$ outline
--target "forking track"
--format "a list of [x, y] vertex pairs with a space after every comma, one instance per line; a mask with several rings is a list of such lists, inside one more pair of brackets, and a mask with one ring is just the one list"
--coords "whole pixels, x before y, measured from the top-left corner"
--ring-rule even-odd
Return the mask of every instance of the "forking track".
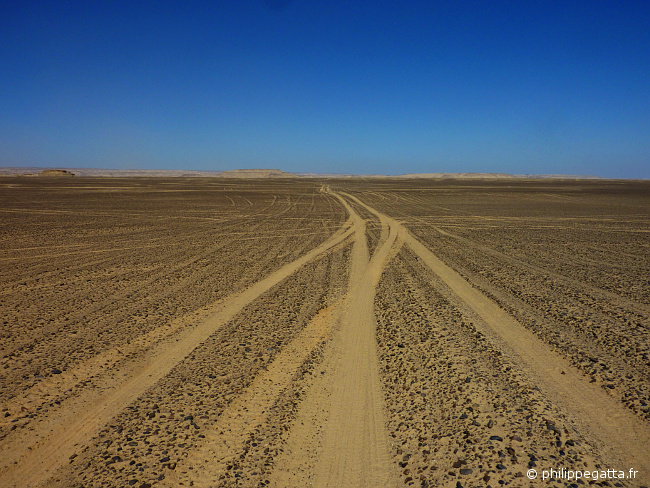
[[[316, 487], [398, 486], [397, 475], [391, 461], [391, 448], [386, 431], [375, 338], [374, 300], [377, 286], [390, 259], [398, 253], [402, 245], [407, 246], [449, 288], [445, 291], [454, 295], [481, 319], [477, 325], [511, 351], [517, 362], [536, 382], [548, 397], [560, 405], [587, 434], [596, 439], [612, 459], [649, 473], [650, 469], [646, 448], [650, 440], [649, 428], [598, 387], [590, 383], [567, 361], [439, 258], [418, 240], [398, 221], [379, 212], [352, 195], [323, 188], [346, 208], [350, 220], [324, 243], [243, 291], [225, 300], [208, 320], [180, 334], [175, 342], [160, 344], [146, 364], [77, 412], [73, 412], [53, 428], [30, 434], [33, 442], [22, 443], [20, 436], [3, 446], [0, 482], [1, 486], [37, 486], [43, 483], [81, 447], [87, 444], [100, 429], [165, 375], [212, 334], [231, 319], [247, 305], [309, 263], [352, 240], [349, 282], [345, 296], [335, 307], [322, 311], [225, 412], [213, 430], [206, 435], [205, 444], [192, 452], [167, 481], [168, 485], [214, 486], [226, 468], [227, 460], [237, 455], [240, 444], [238, 437], [264, 420], [265, 410], [291, 381], [292, 375], [310, 351], [332, 335], [329, 391], [318, 392], [312, 397], [326, 404], [317, 456], [310, 477]], [[353, 208], [359, 205], [379, 219], [382, 230], [375, 252], [370, 256], [366, 240], [366, 223]], [[235, 430], [227, 433], [223, 427], [226, 422]]]

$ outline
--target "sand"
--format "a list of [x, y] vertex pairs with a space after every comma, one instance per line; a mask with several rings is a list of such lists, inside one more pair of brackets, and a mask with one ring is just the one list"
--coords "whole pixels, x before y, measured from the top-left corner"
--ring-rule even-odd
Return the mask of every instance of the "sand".
[[[650, 202], [647, 182], [521, 180], [515, 181], [338, 180], [109, 178], [10, 178], [0, 179], [2, 227], [2, 346], [0, 402], [0, 486], [137, 486], [415, 487], [528, 486], [528, 469], [638, 469], [635, 479], [609, 480], [609, 486], [645, 486], [649, 480], [649, 301], [647, 245]], [[574, 481], [557, 479], [553, 486], [571, 486]]]

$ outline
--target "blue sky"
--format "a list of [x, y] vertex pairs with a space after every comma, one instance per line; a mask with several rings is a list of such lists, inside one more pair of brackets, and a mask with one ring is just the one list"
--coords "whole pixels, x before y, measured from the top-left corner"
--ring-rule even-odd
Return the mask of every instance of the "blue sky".
[[289, 171], [364, 173], [451, 172], [565, 173], [650, 178], [650, 1], [517, 1], [437, 2], [276, 0], [195, 2], [97, 1], [0, 1], [0, 165], [37, 165], [82, 167], [190, 169], [279, 168]]

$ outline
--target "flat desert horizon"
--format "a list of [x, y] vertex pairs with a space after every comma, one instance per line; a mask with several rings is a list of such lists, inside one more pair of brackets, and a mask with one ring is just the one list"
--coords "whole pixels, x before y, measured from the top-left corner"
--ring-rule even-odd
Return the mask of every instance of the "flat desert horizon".
[[397, 487], [598, 486], [641, 487], [650, 485], [650, 240], [650, 181], [581, 179], [281, 178], [265, 178], [0, 176], [2, 288], [0, 292], [0, 487], [84, 488], [89, 487]]

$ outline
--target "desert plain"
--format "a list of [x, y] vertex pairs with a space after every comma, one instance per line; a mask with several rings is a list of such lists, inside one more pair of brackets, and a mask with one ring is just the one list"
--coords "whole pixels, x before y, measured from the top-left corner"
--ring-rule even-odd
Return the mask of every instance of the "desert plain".
[[[304, 179], [28, 177], [0, 177], [0, 487], [347, 487], [650, 486], [650, 182], [597, 180], [321, 178]], [[589, 480], [541, 479], [543, 470], [624, 470], [626, 478]]]

